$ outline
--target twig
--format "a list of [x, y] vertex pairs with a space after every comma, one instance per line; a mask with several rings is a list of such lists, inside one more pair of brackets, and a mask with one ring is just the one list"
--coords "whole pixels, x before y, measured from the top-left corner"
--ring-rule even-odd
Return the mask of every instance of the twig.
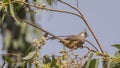
[[8, 53], [6, 54], [0, 54], [0, 55], [4, 55], [15, 56], [19, 56], [20, 54]]
[[[64, 2], [63, 0], [59, 0], [59, 2], [60, 2], [67, 5], [70, 7], [74, 9], [81, 15], [82, 15], [79, 9], [66, 2]], [[82, 17], [82, 16], [81, 17]]]
[[80, 1], [76, 0], [77, 8], [79, 8], [79, 2]]
[[83, 48], [87, 48], [88, 50], [88, 52], [81, 58], [86, 58], [89, 54], [91, 51], [89, 47], [85, 46], [83, 46]]
[[86, 41], [86, 42], [93, 46], [98, 53], [99, 51], [92, 42], [91, 42], [87, 40]]
[[82, 60], [86, 58], [89, 54], [91, 51], [89, 47], [85, 46], [82, 47], [89, 49], [88, 50], [88, 52], [81, 58], [80, 59], [80, 68], [82, 68]]
[[60, 40], [61, 42], [62, 40], [62, 39], [49, 32], [38, 26], [32, 23], [30, 23], [25, 20], [22, 20], [18, 18], [16, 19], [27, 24], [39, 29], [44, 32], [50, 35], [55, 38]]

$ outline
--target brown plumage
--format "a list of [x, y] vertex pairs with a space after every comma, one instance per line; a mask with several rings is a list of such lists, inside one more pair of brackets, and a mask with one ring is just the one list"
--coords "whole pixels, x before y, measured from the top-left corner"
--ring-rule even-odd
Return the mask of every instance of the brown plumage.
[[84, 43], [87, 36], [87, 31], [85, 29], [84, 31], [80, 33], [77, 35], [73, 35], [66, 37], [68, 38], [61, 39], [63, 40], [59, 42], [62, 42], [67, 48], [72, 49], [76, 49], [81, 47], [82, 48]]

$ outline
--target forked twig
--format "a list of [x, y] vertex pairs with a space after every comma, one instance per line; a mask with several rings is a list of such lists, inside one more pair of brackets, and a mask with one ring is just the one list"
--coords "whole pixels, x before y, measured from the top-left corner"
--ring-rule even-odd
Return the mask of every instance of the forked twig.
[[85, 41], [90, 44], [94, 49], [95, 47], [95, 49], [98, 53], [99, 51], [92, 42], [91, 42], [87, 40]]

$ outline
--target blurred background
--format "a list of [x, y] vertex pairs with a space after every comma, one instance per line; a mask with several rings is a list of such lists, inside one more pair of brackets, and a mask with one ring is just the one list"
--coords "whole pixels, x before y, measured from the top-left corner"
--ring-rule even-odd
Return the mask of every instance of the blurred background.
[[[119, 21], [120, 15], [120, 7], [119, 9], [120, 4], [120, 0], [102, 0], [98, 1], [94, 0], [79, 0], [79, 7], [81, 11], [84, 15], [94, 31], [102, 45], [103, 48], [105, 52], [107, 52], [111, 55], [113, 55], [117, 49], [111, 46], [111, 45], [120, 43], [120, 29], [119, 31], [120, 23], [120, 19]], [[34, 19], [31, 15], [30, 17], [30, 13], [26, 13], [27, 16], [25, 16], [21, 17], [21, 19], [25, 18], [29, 20], [30, 21], [29, 19], [36, 22], [36, 24], [40, 26], [44, 29], [58, 36], [61, 35], [65, 36], [66, 35], [70, 35], [77, 34], [84, 30], [86, 28], [89, 35], [90, 36], [86, 39], [92, 42], [97, 46], [97, 45], [91, 34], [81, 19], [75, 16], [68, 14], [61, 13], [55, 12], [53, 12], [38, 10], [37, 11], [33, 16], [35, 16], [35, 18]], [[5, 45], [7, 46], [8, 45], [3, 43], [8, 43], [11, 45], [17, 46], [16, 42], [12, 43], [9, 43], [8, 41], [13, 40], [20, 39], [18, 38], [22, 37], [21, 40], [25, 40], [27, 42], [22, 41], [20, 45], [27, 44], [27, 45], [31, 43], [33, 39], [37, 38], [39, 39], [41, 32], [38, 30], [33, 28], [33, 27], [25, 25], [30, 28], [26, 30], [26, 28], [23, 29], [23, 31], [22, 36], [11, 37], [11, 39], [8, 38], [6, 39], [6, 36], [13, 35], [19, 32], [17, 32], [12, 29], [14, 29], [13, 26], [9, 26], [7, 27], [4, 25], [7, 25], [6, 24], [2, 24], [1, 26], [0, 45], [0, 54], [6, 53], [10, 51], [12, 47], [8, 46], [7, 49], [9, 50], [6, 50]], [[41, 48], [40, 52], [42, 56], [46, 54], [50, 55], [54, 54], [59, 55], [59, 51], [63, 48], [63, 45], [57, 40], [49, 40], [45, 43], [47, 44]], [[65, 5], [58, 2], [57, 3], [50, 6], [48, 5], [49, 3], [43, 1], [43, 2], [40, 3], [47, 3], [47, 7], [49, 7], [55, 9], [66, 10], [70, 11], [75, 12], [74, 10]], [[76, 1], [74, 0], [64, 0], [67, 2], [75, 6], [76, 6]], [[82, 53], [83, 55], [85, 50], [78, 49], [76, 52], [82, 55]], [[4, 22], [8, 25], [9, 25], [10, 21], [7, 23], [8, 21], [4, 20]], [[18, 26], [18, 29], [24, 27], [20, 25], [19, 26], [17, 25], [14, 27]], [[22, 11], [23, 8], [21, 7], [21, 11], [17, 11], [20, 12], [24, 12], [26, 11]], [[16, 47], [15, 51], [20, 47]], [[9, 32], [11, 31], [15, 31], [13, 33]], [[1, 61], [2, 60], [2, 56], [0, 56]], [[89, 46], [87, 43], [84, 45]], [[1, 65], [4, 62], [0, 62]], [[19, 12], [17, 15], [20, 16]], [[7, 31], [4, 32], [3, 30], [7, 30]], [[32, 10], [33, 10], [33, 8], [29, 8]], [[28, 1], [31, 2], [32, 2], [32, 0]], [[23, 36], [26, 36], [25, 39]], [[4, 29], [4, 27], [5, 27], [7, 28]], [[7, 19], [9, 19], [8, 16]], [[3, 41], [6, 40], [8, 40], [7, 41]], [[11, 24], [14, 25], [16, 24]], [[34, 32], [36, 33], [31, 33]]]

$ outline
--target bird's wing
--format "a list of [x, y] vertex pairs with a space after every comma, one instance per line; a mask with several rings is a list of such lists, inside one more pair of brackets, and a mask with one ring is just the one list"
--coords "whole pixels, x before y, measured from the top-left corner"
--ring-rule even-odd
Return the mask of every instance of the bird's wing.
[[64, 40], [66, 40], [77, 41], [78, 39], [76, 35], [72, 35], [68, 37]]

